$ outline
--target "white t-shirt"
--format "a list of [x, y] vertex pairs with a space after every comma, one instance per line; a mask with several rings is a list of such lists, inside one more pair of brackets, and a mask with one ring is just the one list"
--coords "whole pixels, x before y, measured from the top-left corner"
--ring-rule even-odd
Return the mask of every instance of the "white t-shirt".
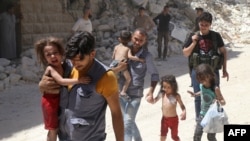
[[92, 24], [90, 20], [91, 19], [86, 20], [82, 18], [79, 18], [72, 28], [72, 29], [74, 32], [79, 31], [87, 31], [91, 33], [92, 33]]

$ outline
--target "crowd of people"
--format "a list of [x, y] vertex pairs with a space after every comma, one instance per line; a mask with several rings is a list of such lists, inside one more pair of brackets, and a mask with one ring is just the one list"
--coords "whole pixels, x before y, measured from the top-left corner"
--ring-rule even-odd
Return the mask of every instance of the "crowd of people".
[[[112, 123], [115, 135], [116, 141], [143, 141], [140, 130], [136, 123], [136, 117], [143, 97], [146, 97], [147, 102], [153, 104], [162, 98], [162, 114], [160, 134], [160, 140], [165, 141], [167, 137], [168, 129], [171, 129], [171, 136], [174, 141], [180, 141], [178, 130], [178, 126], [179, 120], [185, 120], [187, 110], [178, 91], [178, 84], [174, 74], [167, 74], [161, 77], [154, 63], [154, 57], [149, 51], [147, 45], [148, 37], [153, 27], [157, 26], [158, 35], [157, 39], [158, 47], [158, 59], [165, 61], [168, 53], [169, 25], [171, 18], [169, 11], [170, 6], [166, 5], [160, 14], [153, 18], [145, 13], [145, 7], [140, 7], [136, 16], [133, 22], [134, 28], [133, 32], [122, 30], [118, 39], [120, 43], [114, 47], [113, 58], [113, 62], [108, 66], [95, 58], [96, 52], [95, 48], [96, 44], [95, 38], [92, 32], [92, 25], [90, 19], [91, 12], [88, 6], [83, 9], [83, 17], [76, 22], [72, 29], [72, 34], [66, 44], [66, 49], [64, 50], [61, 43], [58, 38], [52, 37], [39, 40], [35, 44], [38, 59], [45, 68], [44, 74], [39, 84], [40, 91], [43, 96], [42, 101], [44, 116], [45, 129], [48, 129], [47, 141], [56, 141], [58, 137], [60, 141], [104, 141], [106, 137], [105, 129], [106, 123], [105, 115], [106, 113], [107, 105], [111, 111]], [[229, 79], [229, 75], [227, 71], [227, 55], [222, 38], [219, 33], [211, 30], [211, 26], [213, 17], [209, 12], [204, 12], [202, 8], [202, 12], [197, 15], [197, 22], [198, 28], [187, 40], [183, 47], [183, 54], [188, 58], [191, 65], [190, 73], [192, 84], [193, 92], [188, 91], [194, 98], [197, 125], [194, 132], [193, 141], [201, 141], [203, 131], [200, 123], [212, 103], [216, 100], [220, 102], [221, 105], [225, 105], [225, 100], [219, 88], [219, 80], [220, 76], [219, 71], [222, 67], [222, 77]], [[151, 82], [148, 91], [144, 95], [145, 78], [149, 74]], [[216, 133], [208, 133], [208, 141], [216, 141]], [[153, 94], [158, 83], [160, 83], [161, 87], [156, 98]], [[177, 110], [177, 102], [183, 112], [178, 118]], [[221, 57], [221, 60], [215, 60], [213, 56]], [[162, 51], [162, 41], [164, 41], [163, 46], [163, 54]], [[217, 47], [220, 52], [217, 52]]]

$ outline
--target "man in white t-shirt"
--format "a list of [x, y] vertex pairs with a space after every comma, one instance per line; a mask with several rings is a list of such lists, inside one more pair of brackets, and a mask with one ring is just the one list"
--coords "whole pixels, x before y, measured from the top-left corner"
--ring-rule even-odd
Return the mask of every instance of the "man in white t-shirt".
[[91, 11], [89, 7], [85, 7], [83, 10], [83, 16], [77, 20], [77, 21], [72, 28], [72, 31], [73, 33], [77, 31], [87, 31], [91, 33], [92, 33], [92, 23], [90, 19], [91, 13]]

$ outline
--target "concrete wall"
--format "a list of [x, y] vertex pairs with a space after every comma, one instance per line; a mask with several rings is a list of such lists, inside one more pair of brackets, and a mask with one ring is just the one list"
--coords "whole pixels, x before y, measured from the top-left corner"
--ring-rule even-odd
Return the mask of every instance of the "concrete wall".
[[65, 38], [69, 36], [70, 34], [71, 28], [75, 22], [71, 16], [62, 8], [62, 3], [61, 5], [60, 0], [21, 0], [21, 9], [23, 16], [22, 23], [21, 21], [22, 42], [23, 50], [27, 49], [32, 47], [35, 41], [41, 38], [49, 36], [53, 36]]

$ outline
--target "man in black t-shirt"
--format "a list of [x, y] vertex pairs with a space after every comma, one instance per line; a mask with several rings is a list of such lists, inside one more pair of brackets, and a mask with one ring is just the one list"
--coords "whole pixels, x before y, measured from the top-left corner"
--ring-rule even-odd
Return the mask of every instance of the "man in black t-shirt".
[[[192, 57], [194, 53], [198, 54], [200, 56], [207, 56], [210, 61], [207, 62], [211, 62], [213, 56], [216, 48], [216, 53], [218, 48], [220, 54], [224, 56], [224, 58], [222, 68], [222, 73], [223, 71], [222, 77], [225, 78], [229, 79], [229, 75], [227, 71], [227, 52], [225, 46], [224, 48], [224, 43], [222, 38], [220, 34], [217, 32], [210, 30], [212, 22], [212, 16], [209, 12], [204, 12], [200, 15], [198, 25], [199, 23], [199, 33], [191, 34], [187, 41], [186, 42], [183, 47], [183, 52], [184, 56], [188, 57]], [[199, 91], [200, 91], [199, 84], [196, 79], [196, 74], [195, 67], [194, 65], [191, 71], [191, 77], [192, 81], [193, 89], [195, 93]], [[199, 117], [200, 109], [200, 103], [201, 101], [200, 96], [196, 96], [198, 97], [195, 97], [195, 103], [196, 121]], [[219, 86], [219, 70], [218, 68], [214, 70], [217, 78], [217, 84], [215, 84]], [[199, 63], [205, 63], [200, 61], [199, 61]], [[214, 40], [216, 41], [214, 44]]]
[[[157, 26], [158, 34], [157, 40], [158, 46], [158, 59], [161, 59], [161, 56], [163, 60], [165, 60], [167, 55], [168, 50], [169, 28], [169, 23], [171, 19], [171, 16], [169, 14], [169, 6], [165, 5], [163, 10], [162, 13], [161, 13], [153, 19], [153, 20]], [[164, 44], [163, 55], [162, 53], [162, 38], [164, 42]]]
[[199, 7], [195, 8], [197, 16], [195, 20], [195, 25], [193, 29], [194, 32], [199, 31], [199, 17], [203, 12], [204, 11], [203, 8], [202, 8]]

